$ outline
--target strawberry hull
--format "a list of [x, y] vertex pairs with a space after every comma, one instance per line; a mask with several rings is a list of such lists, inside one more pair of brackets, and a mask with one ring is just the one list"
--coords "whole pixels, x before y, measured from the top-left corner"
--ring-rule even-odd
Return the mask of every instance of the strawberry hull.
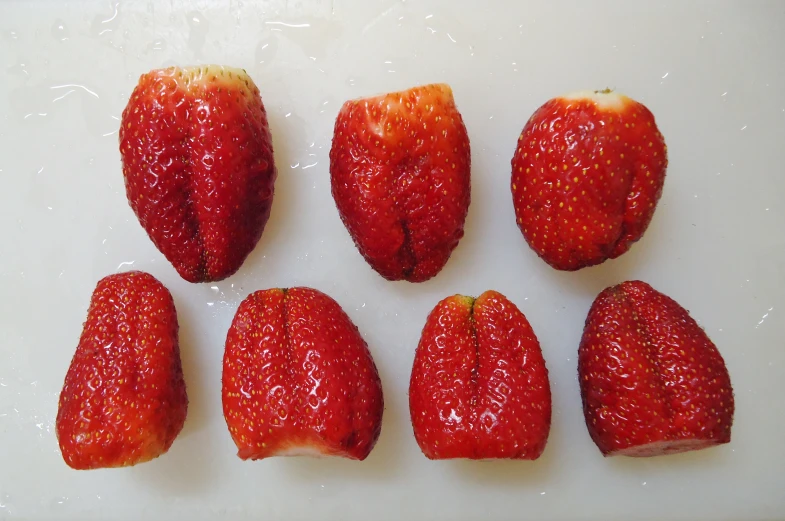
[[463, 228], [470, 201], [470, 153], [469, 140], [462, 118], [455, 105], [450, 87], [443, 84], [435, 84], [370, 98], [346, 101], [336, 120], [330, 156], [330, 168], [332, 193], [341, 218], [360, 252], [373, 269], [388, 280], [426, 281], [436, 275], [444, 266], [463, 235]]
[[590, 435], [604, 455], [651, 456], [695, 450], [730, 442], [734, 410], [734, 397], [729, 375], [720, 353], [703, 330], [679, 304], [642, 281], [631, 281], [603, 290], [594, 302], [588, 315], [579, 350], [579, 377], [585, 418]]
[[219, 66], [156, 69], [141, 77], [123, 113], [120, 130], [120, 146], [127, 197], [131, 207], [153, 242], [185, 280], [192, 282], [218, 281], [235, 273], [258, 242], [270, 214], [276, 176], [271, 138], [265, 110], [257, 88], [244, 71]]

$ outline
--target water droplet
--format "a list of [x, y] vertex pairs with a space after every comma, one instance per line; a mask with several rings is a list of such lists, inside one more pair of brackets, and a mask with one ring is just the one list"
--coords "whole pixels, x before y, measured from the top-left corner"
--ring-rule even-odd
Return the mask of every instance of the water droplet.
[[100, 14], [95, 16], [91, 25], [91, 33], [93, 37], [109, 36], [119, 26], [120, 18], [120, 2], [115, 2], [112, 6], [112, 10], [110, 13]]
[[274, 36], [269, 36], [259, 41], [256, 47], [255, 58], [256, 63], [265, 66], [269, 66], [273, 61], [278, 49], [278, 39]]
[[54, 39], [59, 41], [63, 41], [68, 40], [69, 36], [69, 32], [63, 20], [57, 19], [52, 26], [51, 33]]
[[146, 48], [146, 52], [153, 52], [165, 50], [167, 46], [166, 40], [162, 38], [157, 38], [150, 42], [149, 42]]
[[190, 28], [188, 44], [189, 48], [193, 51], [196, 57], [202, 57], [202, 50], [205, 43], [209, 24], [207, 22], [202, 14], [196, 11], [191, 11], [186, 16], [187, 22]]

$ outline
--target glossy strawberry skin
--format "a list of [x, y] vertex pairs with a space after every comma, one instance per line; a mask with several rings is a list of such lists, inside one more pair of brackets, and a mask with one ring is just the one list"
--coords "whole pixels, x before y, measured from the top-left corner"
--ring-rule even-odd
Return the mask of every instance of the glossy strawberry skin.
[[223, 410], [228, 427], [241, 459], [261, 459], [274, 456], [299, 455], [332, 455], [361, 460], [368, 456], [380, 434], [383, 409], [382, 387], [373, 359], [357, 328], [334, 300], [317, 290], [302, 287], [287, 289], [271, 289], [254, 292], [241, 303], [227, 336], [223, 365]]
[[454, 103], [451, 89], [446, 84], [424, 86], [372, 98], [348, 101], [343, 106], [336, 120], [330, 158], [332, 193], [341, 218], [360, 252], [373, 269], [387, 279], [421, 282], [433, 277], [443, 268], [461, 238], [470, 200], [470, 146], [463, 120]]
[[592, 438], [604, 455], [651, 456], [689, 451], [730, 442], [734, 410], [734, 397], [728, 372], [720, 353], [703, 330], [678, 303], [641, 281], [630, 281], [608, 288], [599, 294], [589, 312], [579, 350], [579, 377], [586, 423]]
[[571, 271], [598, 264], [623, 254], [643, 235], [651, 220], [662, 191], [667, 165], [667, 149], [651, 112], [641, 104], [617, 93], [599, 92], [573, 95], [549, 100], [532, 115], [521, 133], [512, 162], [512, 195], [518, 225], [528, 243], [539, 256], [554, 268]]
[[78, 346], [67, 373], [59, 401], [56, 430], [61, 451], [66, 464], [75, 469], [130, 466], [155, 458], [167, 451], [182, 428], [186, 417], [188, 402], [179, 353], [177, 316], [173, 300], [167, 289], [151, 275], [137, 271], [107, 276], [99, 281], [94, 292]]
[[414, 435], [424, 455], [430, 459], [473, 458], [537, 459], [544, 450], [550, 429], [551, 415], [551, 398], [548, 374], [537, 339], [526, 318], [515, 305], [498, 292], [488, 290], [476, 299], [457, 295], [442, 300], [429, 315], [416, 351], [409, 389], [409, 403]]
[[127, 196], [131, 207], [153, 242], [185, 280], [192, 282], [218, 281], [237, 271], [260, 238], [270, 213], [276, 175], [271, 138], [265, 110], [257, 88], [244, 71], [216, 66], [191, 68], [171, 68], [153, 71], [142, 75], [122, 115], [120, 131], [120, 149]]

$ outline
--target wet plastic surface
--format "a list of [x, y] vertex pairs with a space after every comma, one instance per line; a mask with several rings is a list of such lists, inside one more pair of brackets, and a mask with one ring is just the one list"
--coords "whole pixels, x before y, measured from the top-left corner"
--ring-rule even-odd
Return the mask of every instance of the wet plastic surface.
[[[3, 2], [0, 6], [0, 292], [0, 518], [49, 519], [510, 519], [780, 519], [785, 511], [785, 378], [785, 204], [785, 102], [784, 11], [777, 3], [640, 3], [562, 4], [360, 1], [174, 2]], [[260, 242], [236, 274], [220, 283], [194, 285], [182, 280], [145, 234], [125, 199], [117, 135], [120, 115], [140, 75], [158, 66], [216, 63], [245, 68], [258, 86], [267, 109], [279, 173], [271, 216]], [[386, 407], [380, 441], [364, 463], [339, 459], [279, 458], [249, 463], [239, 460], [221, 413], [221, 359], [226, 332], [240, 300], [256, 289], [299, 284], [321, 289], [337, 300], [364, 334], [382, 378]], [[365, 263], [341, 222], [330, 193], [328, 154], [336, 115], [343, 101], [441, 81], [451, 85], [472, 142], [472, 197], [463, 238], [440, 274], [424, 284], [385, 281]], [[576, 273], [553, 271], [528, 247], [516, 225], [510, 190], [510, 163], [520, 131], [530, 115], [549, 98], [572, 91], [613, 87], [648, 106], [668, 144], [669, 167], [662, 198], [646, 235], [622, 257]], [[706, 330], [727, 362], [737, 398], [732, 443], [698, 452], [649, 459], [603, 458], [585, 430], [577, 379], [577, 351], [587, 310], [601, 289], [627, 279], [643, 279], [687, 308]], [[526, 314], [540, 341], [553, 387], [553, 426], [544, 454], [538, 461], [431, 462], [421, 455], [411, 431], [406, 395], [414, 350], [428, 312], [447, 294], [478, 295], [489, 288], [501, 291]], [[164, 457], [129, 469], [75, 472], [62, 463], [54, 433], [57, 400], [97, 279], [129, 268], [149, 271], [169, 288], [177, 304], [182, 361], [190, 402], [184, 430]]]

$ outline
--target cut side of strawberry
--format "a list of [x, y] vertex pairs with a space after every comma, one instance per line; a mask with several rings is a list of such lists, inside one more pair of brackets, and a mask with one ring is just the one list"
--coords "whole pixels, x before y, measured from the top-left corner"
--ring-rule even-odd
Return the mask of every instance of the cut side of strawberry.
[[260, 238], [270, 213], [276, 176], [271, 138], [266, 113], [257, 87], [244, 70], [214, 65], [155, 70], [141, 76], [122, 115], [120, 131], [120, 149], [127, 196], [131, 207], [153, 242], [183, 278], [191, 282], [223, 280], [237, 271]]
[[368, 456], [379, 436], [383, 410], [383, 399], [380, 379], [367, 346], [356, 327], [336, 302], [325, 294], [310, 288], [257, 290], [241, 303], [227, 335], [223, 365], [223, 403], [224, 417], [241, 459], [261, 459], [275, 456], [330, 455], [362, 460]]
[[415, 437], [424, 455], [430, 459], [466, 458], [471, 459], [505, 458], [514, 459], [537, 459], [544, 450], [550, 429], [551, 415], [551, 398], [548, 374], [538, 341], [526, 318], [515, 305], [498, 292], [487, 291], [475, 299], [457, 294], [442, 300], [431, 312], [426, 322], [415, 356], [409, 390], [410, 414]]
[[450, 87], [444, 84], [434, 84], [369, 98], [347, 101], [337, 117], [330, 156], [330, 166], [332, 193], [341, 218], [360, 252], [373, 269], [389, 280], [425, 281], [436, 275], [444, 266], [463, 235], [463, 228], [470, 201], [470, 153], [469, 140], [462, 118], [455, 105]]
[[520, 135], [512, 163], [511, 191], [518, 225], [528, 243], [540, 257], [553, 267], [562, 270], [576, 270], [620, 256], [642, 237], [650, 222], [662, 192], [667, 164], [667, 148], [651, 112], [643, 105], [621, 94], [607, 90], [580, 92], [552, 99], [539, 108], [530, 118]]
[[588, 315], [579, 351], [579, 376], [586, 424], [593, 439], [604, 455], [651, 456], [695, 450], [730, 442], [734, 410], [734, 398], [729, 375], [722, 356], [703, 330], [678, 303], [641, 281], [630, 281], [604, 290], [594, 302]]
[[617, 455], [635, 457], [649, 457], [661, 455], [673, 454], [706, 448], [719, 444], [715, 441], [694, 439], [686, 439], [684, 440], [677, 440], [646, 443], [642, 445], [619, 450], [615, 452], [606, 454], [612, 456]]

